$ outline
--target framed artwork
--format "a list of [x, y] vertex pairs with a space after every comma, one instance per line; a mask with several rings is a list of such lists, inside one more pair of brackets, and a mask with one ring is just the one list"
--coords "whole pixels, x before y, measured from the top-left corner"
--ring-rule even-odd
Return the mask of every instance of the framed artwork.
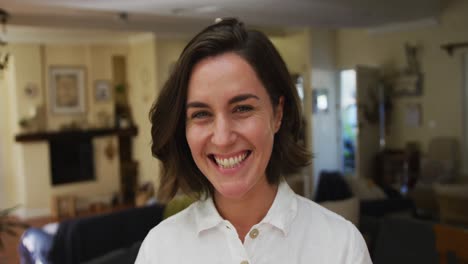
[[423, 83], [423, 75], [420, 73], [416, 73], [410, 74], [407, 73], [399, 75], [394, 81], [393, 86], [393, 95], [398, 96], [418, 96], [422, 95]]
[[86, 92], [85, 67], [55, 66], [51, 66], [49, 72], [49, 92], [50, 108], [53, 114], [77, 114], [86, 112], [85, 106]]
[[313, 113], [327, 113], [329, 109], [329, 105], [328, 90], [326, 89], [314, 89], [312, 93], [313, 93]]
[[94, 93], [95, 101], [98, 102], [106, 102], [112, 99], [112, 85], [110, 81], [106, 80], [96, 80], [94, 83]]
[[409, 103], [406, 105], [405, 114], [405, 122], [408, 127], [413, 127], [417, 128], [422, 126], [422, 108], [420, 103]]

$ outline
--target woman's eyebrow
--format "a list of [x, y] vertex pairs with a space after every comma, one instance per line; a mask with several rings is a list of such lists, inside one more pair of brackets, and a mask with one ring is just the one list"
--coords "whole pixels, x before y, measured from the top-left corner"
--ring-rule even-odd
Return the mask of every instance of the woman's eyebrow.
[[[228, 103], [231, 104], [237, 103], [252, 98], [259, 100], [260, 100], [259, 97], [253, 94], [240, 94], [230, 99]], [[205, 103], [197, 101], [193, 101], [186, 104], [186, 108], [209, 108], [209, 105]]]
[[187, 103], [186, 107], [187, 109], [192, 107], [195, 108], [208, 108], [209, 106], [205, 103], [200, 102], [196, 101], [192, 102]]
[[259, 97], [253, 94], [241, 94], [234, 97], [229, 100], [229, 104], [233, 104], [236, 103], [252, 98], [259, 100], [260, 100]]

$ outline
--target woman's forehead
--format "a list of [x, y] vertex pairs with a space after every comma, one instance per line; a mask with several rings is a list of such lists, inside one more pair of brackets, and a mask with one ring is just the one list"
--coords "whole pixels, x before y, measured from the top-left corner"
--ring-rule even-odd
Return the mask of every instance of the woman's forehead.
[[224, 95], [235, 95], [244, 93], [259, 94], [266, 94], [267, 92], [255, 71], [245, 59], [234, 53], [227, 53], [212, 57], [205, 58], [195, 65], [190, 78], [188, 88], [188, 94], [187, 99], [202, 97], [207, 97]]

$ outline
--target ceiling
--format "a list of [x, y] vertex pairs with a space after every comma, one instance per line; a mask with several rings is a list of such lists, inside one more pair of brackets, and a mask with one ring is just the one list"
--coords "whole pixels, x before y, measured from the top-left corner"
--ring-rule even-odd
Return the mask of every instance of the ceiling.
[[437, 18], [449, 0], [254, 0], [104, 0], [1, 0], [0, 7], [11, 14], [7, 25], [61, 28], [89, 29], [154, 32], [163, 35], [192, 33], [211, 23], [217, 17], [237, 17], [250, 25], [266, 28], [292, 28], [310, 26], [334, 28], [351, 27], [377, 27], [386, 26], [396, 23], [400, 23]]

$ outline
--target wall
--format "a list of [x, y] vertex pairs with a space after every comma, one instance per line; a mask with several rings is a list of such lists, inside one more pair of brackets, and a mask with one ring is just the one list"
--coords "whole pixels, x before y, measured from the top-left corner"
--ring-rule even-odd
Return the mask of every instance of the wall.
[[[424, 77], [423, 95], [415, 97], [402, 97], [394, 100], [394, 110], [392, 114], [392, 123], [386, 138], [388, 147], [395, 148], [403, 148], [408, 141], [417, 141], [421, 143], [424, 151], [430, 139], [437, 136], [448, 136], [458, 138], [461, 144], [462, 134], [462, 62], [460, 53], [456, 52], [452, 57], [439, 47], [444, 44], [455, 42], [466, 42], [468, 34], [468, 15], [468, 1], [452, 1], [440, 17], [440, 25], [404, 31], [403, 29], [395, 32], [377, 33], [371, 34], [364, 30], [339, 30], [338, 35], [338, 64], [340, 68], [352, 68], [358, 64], [377, 65], [387, 69], [403, 69], [406, 65], [403, 45], [407, 42], [421, 47], [421, 66]], [[410, 103], [421, 103], [423, 122], [420, 127], [409, 127], [405, 125], [405, 106]]]
[[337, 121], [338, 116], [337, 109], [337, 82], [336, 59], [336, 32], [332, 30], [314, 28], [310, 30], [310, 44], [311, 56], [310, 60], [312, 65], [311, 72], [311, 81], [313, 89], [324, 89], [328, 91], [328, 104], [329, 108], [327, 112], [314, 114], [312, 116], [312, 126], [314, 129], [312, 137], [314, 149], [314, 186], [317, 186], [321, 170], [337, 170], [341, 167], [338, 161], [338, 125]]
[[[172, 68], [178, 59], [183, 49], [188, 43], [189, 39], [181, 38], [158, 38], [157, 43], [157, 74], [157, 84], [154, 90], [155, 94], [152, 99], [152, 103], [156, 99], [164, 84], [169, 77], [170, 72]], [[159, 186], [159, 161], [155, 158], [151, 156], [151, 163], [156, 163], [155, 169], [151, 171], [151, 175], [149, 175], [155, 179], [155, 186]], [[150, 149], [148, 145], [147, 150], [150, 154]]]
[[[11, 201], [8, 200], [9, 184], [7, 177], [11, 172], [11, 158], [8, 154], [8, 149], [10, 149], [11, 141], [9, 137], [10, 112], [9, 95], [9, 88], [7, 79], [10, 73], [11, 66], [6, 69], [0, 72], [0, 107], [0, 129], [0, 208], [3, 208], [11, 206]], [[9, 65], [13, 64], [11, 60]]]
[[[2, 108], [0, 108], [0, 208], [4, 208], [7, 206], [5, 190], [5, 165], [4, 158], [5, 154], [4, 147], [5, 143], [4, 142], [4, 138], [6, 118], [6, 114], [4, 113]], [[0, 74], [0, 104], [5, 104], [6, 92], [6, 84], [4, 78], [4, 74], [3, 70]]]
[[[304, 80], [304, 93], [303, 112], [306, 122], [306, 144], [313, 153], [315, 147], [312, 140], [313, 129], [311, 119], [312, 121], [312, 106], [311, 75], [311, 68], [310, 39], [310, 32], [304, 29], [296, 32], [292, 32], [284, 35], [275, 35], [269, 36], [270, 39], [279, 52], [286, 64], [290, 73], [300, 74]], [[313, 169], [315, 166], [315, 160], [313, 159], [310, 167], [304, 168], [303, 172], [301, 176], [304, 184], [304, 192], [305, 196], [312, 197], [313, 183]]]
[[[8, 143], [2, 146], [3, 153], [10, 153], [3, 156], [2, 162], [11, 164], [10, 168], [5, 168], [4, 180], [7, 191], [6, 198], [8, 204], [22, 204], [21, 214], [26, 217], [49, 214], [50, 210], [49, 206], [52, 195], [65, 193], [86, 194], [86, 198], [103, 195], [109, 195], [119, 190], [118, 160], [116, 156], [110, 160], [105, 157], [105, 149], [110, 145], [117, 148], [117, 141], [115, 137], [102, 137], [94, 140], [96, 176], [96, 181], [56, 186], [50, 186], [50, 180], [49, 155], [49, 151], [47, 142], [23, 143], [14, 143], [14, 137], [20, 130], [17, 123], [20, 118], [30, 116], [32, 110], [35, 106], [47, 103], [48, 70], [51, 65], [80, 65], [86, 69], [87, 101], [87, 113], [78, 115], [58, 115], [46, 110], [48, 130], [54, 130], [73, 121], [79, 121], [86, 120], [87, 126], [96, 126], [96, 114], [100, 111], [105, 111], [112, 115], [113, 111], [113, 101], [105, 102], [95, 102], [93, 90], [94, 80], [111, 80], [111, 55], [127, 55], [127, 45], [95, 44], [31, 44], [10, 44], [13, 57], [13, 62], [7, 89], [8, 93], [4, 100], [9, 103], [0, 105], [1, 113], [5, 113], [8, 117], [6, 129], [1, 135], [3, 140]], [[39, 89], [38, 96], [31, 98], [24, 93], [24, 87], [33, 82]], [[2, 131], [4, 125], [2, 121]]]
[[139, 130], [138, 136], [134, 139], [134, 157], [139, 163], [139, 169], [138, 174], [140, 183], [149, 181], [156, 184], [158, 178], [157, 173], [159, 169], [156, 160], [152, 157], [150, 148], [151, 140], [150, 130], [151, 126], [149, 120], [148, 114], [156, 94], [156, 83], [158, 70], [156, 63], [156, 50], [158, 45], [155, 37], [151, 34], [147, 34], [131, 39], [128, 61], [128, 73], [130, 85], [128, 93], [129, 98], [129, 102], [132, 108], [133, 116], [135, 122]]
[[[134, 120], [139, 129], [139, 134], [134, 140], [134, 158], [139, 162], [139, 182], [153, 181], [157, 186], [159, 168], [157, 160], [152, 157], [150, 147], [151, 142], [150, 127], [148, 116], [149, 110], [163, 83], [167, 79], [170, 67], [175, 62], [186, 43], [187, 39], [165, 39], [157, 40], [153, 34], [137, 34], [124, 41], [111, 41], [118, 44], [73, 42], [65, 39], [46, 44], [37, 43], [11, 44], [13, 57], [11, 64], [11, 81], [7, 82], [7, 74], [3, 75], [1, 85], [7, 87], [1, 91], [0, 112], [4, 118], [0, 120], [2, 127], [0, 153], [14, 153], [10, 155], [3, 155], [1, 162], [7, 165], [0, 167], [0, 179], [6, 191], [1, 193], [6, 197], [1, 200], [9, 205], [21, 203], [24, 209], [19, 213], [27, 217], [48, 214], [50, 197], [55, 194], [70, 193], [86, 193], [86, 196], [99, 196], [119, 190], [118, 159], [106, 160], [104, 153], [109, 144], [117, 148], [117, 140], [113, 137], [105, 137], [94, 140], [97, 181], [55, 187], [51, 187], [49, 183], [50, 167], [43, 164], [49, 164], [48, 146], [46, 142], [20, 144], [13, 141], [14, 136], [20, 131], [17, 122], [20, 118], [29, 116], [36, 105], [47, 104], [48, 68], [53, 65], [80, 65], [85, 67], [87, 83], [86, 103], [87, 113], [75, 115], [59, 115], [50, 113], [50, 109], [46, 109], [47, 129], [56, 130], [74, 121], [82, 123], [84, 119], [89, 127], [97, 123], [97, 112], [104, 111], [113, 116], [113, 101], [105, 102], [95, 102], [93, 88], [95, 80], [112, 80], [111, 58], [114, 54], [127, 57], [128, 95]], [[22, 90], [28, 83], [35, 83], [39, 88], [39, 94], [35, 98], [26, 97]]]
[[[15, 204], [21, 204], [23, 213], [29, 208], [28, 195], [31, 199], [32, 203], [39, 203], [44, 199], [41, 195], [39, 189], [35, 189], [28, 193], [29, 188], [32, 183], [38, 183], [36, 179], [41, 179], [44, 174], [42, 172], [47, 166], [42, 165], [47, 163], [43, 163], [44, 153], [37, 155], [39, 161], [37, 162], [31, 160], [38, 146], [48, 150], [47, 146], [43, 143], [35, 143], [27, 146], [12, 142], [15, 134], [19, 132], [18, 124], [17, 123], [19, 119], [30, 115], [34, 106], [43, 103], [42, 96], [45, 92], [40, 88], [35, 98], [28, 99], [22, 89], [28, 84], [33, 83], [42, 86], [43, 81], [42, 76], [42, 66], [41, 49], [39, 45], [25, 45], [15, 45], [11, 47], [12, 55], [14, 59], [11, 70], [8, 86], [10, 92], [8, 98], [10, 105], [10, 121], [8, 135], [8, 140], [11, 144], [8, 153], [11, 153], [11, 169], [10, 173], [7, 177], [11, 191], [9, 192], [10, 198]], [[34, 149], [31, 157], [27, 153], [29, 149]], [[27, 173], [31, 171], [31, 177], [29, 180]], [[39, 188], [44, 184], [39, 182], [39, 186], [34, 187]], [[31, 165], [31, 168], [26, 168], [25, 164]], [[35, 206], [31, 204], [31, 209]]]

